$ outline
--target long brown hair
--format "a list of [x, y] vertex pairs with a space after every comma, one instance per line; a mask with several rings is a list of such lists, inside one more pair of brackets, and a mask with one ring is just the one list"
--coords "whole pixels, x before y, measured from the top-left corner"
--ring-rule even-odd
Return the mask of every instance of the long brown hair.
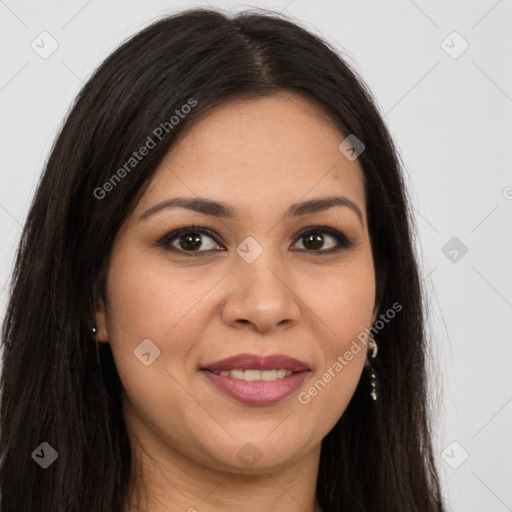
[[[317, 499], [325, 512], [441, 512], [445, 511], [432, 452], [425, 365], [425, 331], [421, 283], [411, 239], [413, 220], [408, 206], [398, 153], [368, 88], [334, 48], [293, 21], [274, 13], [246, 11], [233, 16], [206, 9], [192, 9], [158, 20], [125, 42], [107, 58], [81, 90], [55, 142], [41, 178], [20, 240], [2, 337], [3, 369], [1, 378], [0, 487], [0, 512], [121, 512], [133, 463], [120, 398], [120, 381], [108, 343], [98, 350], [90, 334], [96, 298], [104, 291], [104, 275], [116, 233], [144, 191], [159, 164], [181, 131], [207, 110], [234, 97], [264, 97], [285, 89], [307, 96], [323, 105], [342, 134], [355, 134], [367, 147], [359, 157], [364, 173], [368, 225], [375, 264], [380, 311], [386, 311], [397, 301], [404, 309], [375, 336], [380, 350], [374, 364], [378, 377], [379, 398], [375, 403], [369, 396], [369, 375], [364, 371], [353, 398], [339, 421], [323, 440], [317, 486]], [[161, 140], [122, 180], [115, 181], [104, 198], [98, 192], [157, 127], [164, 124], [192, 97], [198, 104], [171, 129], [163, 130]], [[33, 460], [32, 453], [45, 441], [58, 452], [58, 460], [45, 470]]]

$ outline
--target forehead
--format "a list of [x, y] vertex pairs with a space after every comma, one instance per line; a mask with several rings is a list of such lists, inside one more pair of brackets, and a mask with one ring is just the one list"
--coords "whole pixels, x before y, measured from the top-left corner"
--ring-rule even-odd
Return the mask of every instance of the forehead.
[[266, 98], [233, 100], [215, 107], [201, 116], [182, 133], [158, 168], [141, 202], [139, 210], [175, 195], [192, 197], [207, 196], [232, 204], [243, 213], [270, 208], [283, 209], [293, 202], [339, 193], [356, 202], [365, 215], [363, 176], [358, 160], [350, 161], [337, 148], [346, 136], [332, 125], [323, 109], [310, 100], [293, 93], [280, 93]]

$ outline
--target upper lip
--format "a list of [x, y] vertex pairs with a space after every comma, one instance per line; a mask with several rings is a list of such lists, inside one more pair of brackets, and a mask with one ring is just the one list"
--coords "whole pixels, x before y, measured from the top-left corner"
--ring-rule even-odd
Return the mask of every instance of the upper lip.
[[309, 371], [308, 365], [304, 362], [289, 356], [279, 354], [264, 356], [255, 354], [246, 353], [237, 355], [208, 364], [202, 367], [201, 370], [222, 371], [253, 369], [256, 370], [264, 370], [281, 369], [290, 370], [294, 372]]

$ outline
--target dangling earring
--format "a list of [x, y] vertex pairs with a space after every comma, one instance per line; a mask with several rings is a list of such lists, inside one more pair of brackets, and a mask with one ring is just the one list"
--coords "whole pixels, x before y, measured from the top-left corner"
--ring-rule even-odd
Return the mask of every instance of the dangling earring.
[[[377, 382], [377, 377], [373, 366], [371, 367], [370, 380], [371, 391], [370, 394], [371, 398], [375, 401], [377, 400], [377, 388], [376, 390]], [[372, 351], [371, 357], [372, 359], [376, 358], [378, 350], [377, 344], [373, 338], [371, 338], [369, 344], [370, 348]]]

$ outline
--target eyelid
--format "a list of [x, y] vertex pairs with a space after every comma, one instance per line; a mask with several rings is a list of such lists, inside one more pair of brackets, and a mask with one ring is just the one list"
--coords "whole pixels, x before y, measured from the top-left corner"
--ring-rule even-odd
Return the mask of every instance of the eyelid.
[[[351, 248], [355, 243], [342, 232], [326, 224], [318, 224], [303, 229], [298, 233], [294, 239], [294, 244], [303, 237], [312, 233], [323, 232], [334, 238], [338, 244], [336, 247], [326, 250], [313, 250], [301, 249], [294, 251], [309, 253], [309, 254], [326, 255], [337, 253]], [[198, 233], [210, 237], [219, 245], [218, 237], [214, 231], [195, 224], [189, 224], [191, 225], [173, 230], [166, 234], [157, 241], [155, 245], [162, 246], [175, 253], [186, 256], [197, 256], [203, 253], [211, 253], [213, 250], [199, 251], [187, 251], [171, 246], [171, 241], [186, 233]]]

